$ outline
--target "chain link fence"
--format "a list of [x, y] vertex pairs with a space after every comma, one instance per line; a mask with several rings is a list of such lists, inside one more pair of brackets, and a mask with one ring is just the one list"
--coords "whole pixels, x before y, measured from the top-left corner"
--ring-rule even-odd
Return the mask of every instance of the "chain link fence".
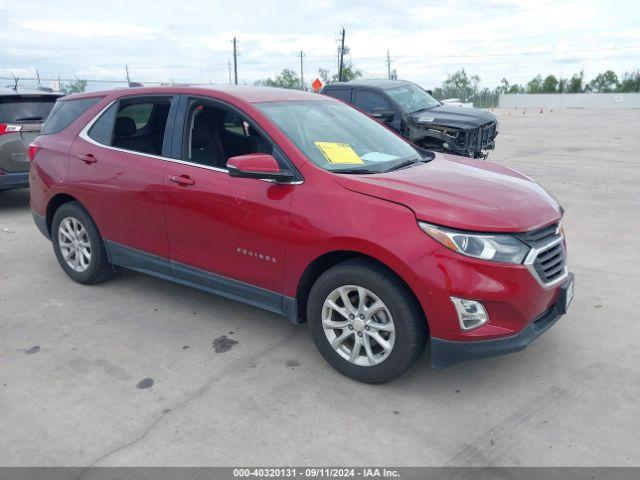
[[469, 104], [476, 108], [497, 108], [499, 104], [499, 94], [488, 90], [484, 90], [476, 92], [471, 92], [468, 90], [462, 90], [458, 91], [452, 90], [444, 90], [436, 89], [434, 92], [434, 97], [441, 101], [448, 100], [456, 100], [464, 104]]

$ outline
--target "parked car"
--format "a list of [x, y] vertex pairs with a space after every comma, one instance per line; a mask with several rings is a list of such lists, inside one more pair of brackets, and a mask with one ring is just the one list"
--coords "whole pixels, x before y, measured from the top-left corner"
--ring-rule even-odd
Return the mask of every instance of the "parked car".
[[56, 101], [62, 94], [36, 89], [8, 88], [0, 89], [0, 191], [10, 189], [28, 187], [28, 178], [29, 162], [27, 152], [27, 145], [39, 135], [42, 124], [53, 107]]
[[431, 345], [431, 364], [436, 367], [522, 349], [564, 315], [573, 295], [573, 277], [567, 269], [561, 207], [538, 183], [504, 166], [420, 150], [364, 114], [330, 97], [297, 91], [252, 87], [195, 88], [172, 86], [73, 95], [60, 100], [31, 149], [31, 203], [36, 226], [52, 241], [55, 254], [65, 274], [81, 284], [94, 284], [108, 279], [122, 266], [224, 296], [286, 316], [293, 323], [308, 322], [312, 338], [325, 359], [341, 373], [365, 382], [384, 382], [396, 378], [418, 358], [428, 340]]
[[494, 149], [498, 128], [497, 118], [491, 113], [480, 109], [462, 108], [458, 105], [447, 105], [435, 99], [426, 91], [414, 83], [401, 80], [369, 79], [327, 84], [320, 92], [353, 105], [360, 110], [381, 121], [413, 143], [428, 150], [449, 153], [476, 158], [486, 158], [489, 150]]

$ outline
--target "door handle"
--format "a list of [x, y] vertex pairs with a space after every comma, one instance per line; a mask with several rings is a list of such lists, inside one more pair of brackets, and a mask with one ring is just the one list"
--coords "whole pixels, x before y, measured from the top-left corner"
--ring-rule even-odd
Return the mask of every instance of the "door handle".
[[169, 177], [169, 181], [173, 182], [179, 185], [185, 186], [194, 185], [195, 183], [196, 182], [187, 175], [183, 175], [175, 176], [177, 175], [173, 175]]
[[92, 164], [97, 162], [97, 158], [92, 154], [81, 154], [77, 156], [79, 159], [87, 164]]

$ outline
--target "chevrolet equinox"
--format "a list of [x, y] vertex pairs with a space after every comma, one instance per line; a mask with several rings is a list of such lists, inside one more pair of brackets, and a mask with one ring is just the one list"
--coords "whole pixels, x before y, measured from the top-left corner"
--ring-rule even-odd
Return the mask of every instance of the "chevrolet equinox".
[[246, 87], [173, 87], [135, 88], [75, 95], [59, 99], [39, 136], [29, 147], [31, 204], [36, 225], [52, 241], [55, 254], [64, 272], [78, 283], [93, 284], [109, 279], [121, 266], [225, 296], [282, 315], [297, 324], [306, 321], [315, 344], [328, 363], [347, 376], [366, 382], [389, 382], [407, 369], [429, 343], [431, 365], [440, 368], [462, 361], [521, 350], [553, 325], [565, 313], [573, 295], [573, 275], [567, 270], [561, 207], [540, 185], [525, 176], [498, 164], [428, 151], [412, 145], [358, 110], [327, 96], [289, 90]]

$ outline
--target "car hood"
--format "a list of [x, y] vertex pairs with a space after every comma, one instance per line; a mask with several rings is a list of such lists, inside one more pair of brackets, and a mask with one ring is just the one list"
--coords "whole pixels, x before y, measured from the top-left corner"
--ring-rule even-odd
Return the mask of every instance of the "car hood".
[[[476, 128], [485, 124], [496, 120], [495, 116], [489, 112], [480, 109], [466, 108], [458, 106], [445, 105], [441, 105], [436, 107], [411, 114], [412, 119], [421, 126], [427, 127], [431, 124], [461, 128]], [[419, 118], [429, 119], [431, 121], [420, 121]]]
[[352, 191], [404, 205], [414, 211], [418, 220], [453, 228], [483, 232], [521, 232], [535, 229], [560, 220], [561, 209], [557, 202], [538, 184], [529, 178], [511, 169], [489, 162], [437, 153], [433, 161], [424, 164], [383, 174], [361, 175], [335, 175], [336, 181], [342, 186]]

